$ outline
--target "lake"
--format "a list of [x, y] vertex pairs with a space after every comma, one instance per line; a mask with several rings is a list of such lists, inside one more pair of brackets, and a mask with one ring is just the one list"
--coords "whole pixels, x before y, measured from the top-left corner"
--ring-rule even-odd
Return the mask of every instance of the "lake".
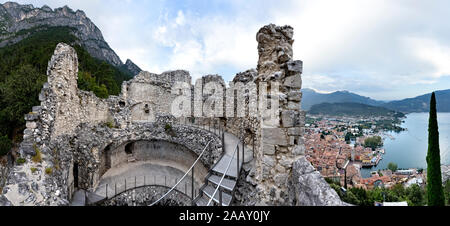
[[[394, 137], [394, 139], [385, 138], [384, 143], [384, 148], [386, 152], [377, 167], [361, 169], [361, 173], [363, 177], [370, 177], [370, 172], [380, 169], [386, 169], [389, 162], [393, 162], [397, 164], [399, 168], [420, 168], [427, 169], [426, 158], [428, 146], [428, 125], [429, 113], [412, 113], [407, 115], [407, 117], [404, 121], [401, 126], [407, 130], [399, 133], [391, 132], [387, 133]], [[450, 113], [438, 113], [438, 121], [440, 141], [441, 164], [450, 165]]]

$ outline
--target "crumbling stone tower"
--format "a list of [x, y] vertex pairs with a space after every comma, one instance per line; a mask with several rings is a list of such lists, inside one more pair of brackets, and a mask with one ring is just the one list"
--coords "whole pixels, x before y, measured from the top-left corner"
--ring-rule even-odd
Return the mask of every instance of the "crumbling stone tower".
[[[257, 189], [261, 205], [289, 205], [289, 195], [288, 180], [292, 173], [292, 166], [295, 161], [304, 154], [304, 147], [302, 138], [304, 127], [305, 113], [300, 110], [300, 105], [302, 94], [300, 90], [301, 86], [302, 61], [293, 61], [293, 52], [292, 47], [293, 41], [293, 28], [289, 26], [282, 27], [271, 24], [260, 29], [256, 36], [258, 43], [259, 60], [257, 68], [258, 74], [256, 81], [259, 84], [266, 82], [268, 87], [267, 92], [271, 100], [278, 99], [279, 106], [273, 106], [269, 104], [271, 108], [267, 111], [265, 105], [260, 112], [260, 126], [258, 135], [260, 135], [259, 150], [256, 154], [256, 165], [255, 178], [257, 182]], [[259, 86], [259, 97], [265, 91]], [[273, 112], [272, 116], [267, 112]]]

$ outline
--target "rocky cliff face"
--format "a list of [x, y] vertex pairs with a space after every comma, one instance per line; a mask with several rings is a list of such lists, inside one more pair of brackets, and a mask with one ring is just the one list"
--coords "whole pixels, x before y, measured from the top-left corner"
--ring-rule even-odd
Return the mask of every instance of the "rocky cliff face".
[[290, 203], [293, 205], [302, 206], [350, 206], [350, 205], [340, 200], [340, 198], [334, 189], [332, 189], [321, 175], [311, 164], [305, 157], [302, 157], [293, 164], [292, 176], [288, 186], [289, 186]]
[[16, 43], [29, 36], [34, 31], [48, 27], [65, 26], [74, 28], [73, 34], [79, 39], [80, 43], [92, 56], [105, 61], [115, 66], [120, 66], [124, 65], [120, 59], [103, 38], [102, 34], [98, 27], [88, 18], [84, 12], [80, 10], [74, 11], [66, 6], [52, 10], [49, 6], [44, 6], [41, 8], [36, 8], [32, 5], [22, 5], [12, 2], [7, 2], [0, 5], [0, 47]]
[[136, 75], [140, 73], [142, 71], [141, 68], [140, 68], [129, 59], [127, 59], [126, 64], [125, 62], [124, 67], [134, 75]]

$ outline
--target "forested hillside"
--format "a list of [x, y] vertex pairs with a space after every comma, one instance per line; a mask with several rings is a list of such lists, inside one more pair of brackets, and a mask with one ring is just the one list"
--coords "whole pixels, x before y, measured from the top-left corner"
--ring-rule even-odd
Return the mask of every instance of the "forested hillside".
[[79, 74], [78, 85], [80, 89], [94, 92], [99, 98], [106, 98], [110, 95], [117, 95], [120, 91], [120, 86], [123, 81], [129, 79], [133, 76], [128, 72], [91, 56], [84, 48], [79, 45], [79, 41], [73, 34], [73, 28], [67, 27], [49, 27], [41, 26], [34, 29], [28, 37], [15, 44], [0, 48], [0, 156], [5, 154], [12, 141], [19, 141], [24, 127], [24, 115], [30, 111], [33, 106], [39, 105], [38, 99], [38, 95], [43, 85], [47, 80], [46, 76], [47, 64], [56, 46], [60, 42], [64, 42], [73, 46], [77, 51], [79, 63]]

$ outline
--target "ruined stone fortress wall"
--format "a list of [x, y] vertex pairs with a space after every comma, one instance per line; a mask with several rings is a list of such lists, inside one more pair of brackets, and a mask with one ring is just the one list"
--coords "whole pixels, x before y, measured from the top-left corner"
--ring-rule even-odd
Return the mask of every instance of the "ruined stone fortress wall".
[[[203, 129], [181, 124], [170, 113], [170, 104], [176, 96], [170, 92], [175, 81], [190, 82], [191, 78], [186, 71], [172, 71], [158, 75], [144, 72], [127, 82], [123, 83], [121, 96], [111, 96], [107, 99], [99, 99], [91, 92], [82, 91], [77, 88], [78, 61], [75, 49], [61, 42], [56, 48], [48, 66], [48, 81], [44, 86], [39, 97], [42, 105], [34, 107], [30, 113], [25, 116], [27, 127], [24, 132], [24, 139], [19, 148], [20, 154], [25, 163], [16, 166], [12, 169], [2, 193], [11, 205], [67, 205], [74, 190], [74, 181], [73, 168], [78, 165], [79, 176], [78, 187], [92, 191], [97, 185], [102, 175], [107, 169], [125, 162], [125, 144], [134, 143], [133, 156], [138, 160], [146, 161], [158, 157], [160, 161], [169, 164], [178, 157], [184, 157], [174, 165], [184, 172], [200, 154], [207, 144], [212, 141], [200, 160], [201, 164], [196, 166], [196, 181], [203, 181], [209, 168], [217, 161], [222, 153], [221, 139], [216, 135]], [[167, 152], [174, 151], [178, 153], [167, 153], [163, 155], [160, 147], [145, 151], [141, 147], [144, 143], [153, 147], [164, 144]], [[109, 153], [110, 163], [105, 163], [106, 153]], [[169, 125], [170, 131], [166, 130]]]
[[[305, 113], [300, 110], [302, 61], [293, 61], [293, 29], [289, 26], [280, 27], [272, 24], [262, 27], [257, 35], [259, 57], [257, 70], [253, 69], [237, 74], [228, 87], [219, 75], [206, 75], [192, 84], [189, 72], [180, 70], [157, 74], [142, 72], [129, 81], [123, 82], [120, 96], [111, 96], [107, 99], [99, 99], [91, 92], [82, 91], [77, 88], [78, 61], [75, 50], [66, 44], [58, 44], [48, 66], [48, 81], [44, 86], [40, 95], [41, 105], [33, 108], [25, 117], [27, 122], [23, 140], [19, 150], [26, 163], [13, 167], [0, 199], [0, 205], [67, 205], [74, 190], [73, 167], [79, 167], [79, 188], [94, 190], [105, 171], [125, 161], [124, 148], [134, 142], [135, 148], [133, 155], [140, 160], [163, 159], [170, 163], [177, 155], [189, 156], [185, 160], [197, 157], [207, 143], [211, 142], [201, 159], [201, 163], [196, 180], [201, 181], [206, 175], [205, 169], [210, 169], [220, 158], [223, 150], [221, 140], [217, 135], [200, 128], [183, 124], [189, 117], [202, 124], [220, 123], [227, 131], [244, 140], [248, 148], [254, 150], [252, 157], [247, 159], [235, 193], [235, 205], [342, 205], [337, 195], [305, 158], [303, 138]], [[162, 153], [160, 149], [149, 147], [165, 144], [167, 151], [178, 149], [184, 153]], [[174, 114], [174, 106], [187, 109], [185, 115]], [[177, 102], [180, 96], [187, 96], [187, 103]], [[185, 171], [188, 163], [184, 162], [179, 170]], [[36, 161], [36, 154], [42, 155], [42, 161]]]
[[260, 29], [257, 35], [259, 57], [257, 70], [258, 70], [257, 82], [266, 81], [272, 81], [271, 85], [278, 83], [280, 87], [271, 87], [270, 97], [279, 100], [279, 110], [274, 117], [268, 118], [264, 111], [261, 111], [259, 133], [261, 137], [260, 147], [256, 161], [256, 179], [258, 182], [257, 189], [263, 203], [281, 205], [285, 205], [289, 203], [287, 183], [292, 170], [292, 165], [300, 156], [304, 154], [304, 147], [301, 135], [303, 135], [305, 115], [303, 111], [300, 111], [302, 61], [293, 61], [293, 53], [292, 49], [293, 39], [293, 30], [291, 26], [278, 27], [274, 25], [269, 25]]

